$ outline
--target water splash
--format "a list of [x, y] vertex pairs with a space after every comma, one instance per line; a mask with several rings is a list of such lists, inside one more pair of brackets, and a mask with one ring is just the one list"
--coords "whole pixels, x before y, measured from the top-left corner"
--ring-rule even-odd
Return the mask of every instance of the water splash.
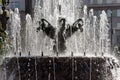
[[[53, 52], [52, 48], [54, 44], [53, 40], [46, 36], [42, 30], [40, 32], [36, 32], [36, 28], [39, 27], [39, 21], [43, 18], [49, 21], [56, 29], [57, 30], [59, 30], [59, 26], [58, 22], [59, 18], [65, 18], [66, 20], [66, 29], [68, 24], [71, 25], [79, 18], [82, 18], [84, 23], [83, 28], [84, 31], [82, 33], [79, 31], [78, 31], [70, 38], [66, 40], [66, 47], [67, 45], [66, 53], [70, 53], [68, 54], [69, 56], [71, 52], [75, 52], [73, 53], [76, 54], [80, 55], [84, 53], [89, 54], [95, 54], [101, 55], [107, 53], [111, 53], [110, 50], [110, 49], [109, 28], [107, 16], [105, 12], [106, 11], [102, 11], [101, 15], [97, 17], [98, 16], [94, 15], [94, 11], [92, 8], [88, 13], [87, 6], [85, 5], [82, 10], [82, 6], [76, 5], [76, 1], [72, 0], [68, 1], [68, 0], [65, 1], [61, 0], [56, 1], [50, 0], [52, 1], [47, 2], [47, 0], [44, 1], [40, 0], [36, 0], [36, 3], [34, 11], [34, 16], [33, 20], [29, 14], [26, 15], [26, 24], [25, 43], [25, 52], [23, 53], [27, 54], [28, 52], [35, 53], [31, 55], [40, 55], [41, 52], [44, 52], [45, 55], [51, 56], [52, 55], [53, 57]], [[11, 18], [10, 16], [11, 25], [9, 26], [13, 27], [11, 26], [15, 27], [12, 29], [12, 36], [13, 40], [10, 42], [12, 42], [13, 52], [17, 52], [17, 53], [21, 51], [21, 39], [20, 32], [21, 28], [20, 24], [19, 10], [15, 8], [15, 12], [11, 12]], [[78, 8], [80, 9], [80, 12], [77, 12]], [[76, 15], [77, 13], [81, 14], [80, 16]], [[100, 20], [99, 18], [100, 16]]]

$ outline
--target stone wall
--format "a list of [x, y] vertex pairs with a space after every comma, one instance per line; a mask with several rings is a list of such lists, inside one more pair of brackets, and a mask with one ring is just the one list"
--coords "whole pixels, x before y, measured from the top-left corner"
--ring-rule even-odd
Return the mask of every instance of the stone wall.
[[107, 64], [105, 60], [109, 58], [90, 57], [92, 58], [84, 57], [17, 57], [19, 58], [14, 57], [12, 58], [7, 58], [5, 59], [3, 64], [4, 72], [6, 72], [6, 80], [106, 80], [107, 77], [107, 80], [112, 80], [112, 75], [109, 66], [105, 65]]

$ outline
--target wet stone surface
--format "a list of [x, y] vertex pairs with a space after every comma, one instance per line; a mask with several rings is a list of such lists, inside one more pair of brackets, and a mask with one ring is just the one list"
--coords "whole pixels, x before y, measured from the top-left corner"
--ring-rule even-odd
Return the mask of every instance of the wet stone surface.
[[13, 57], [11, 58], [6, 58], [3, 63], [3, 67], [2, 71], [6, 73], [5, 78], [8, 80], [105, 80], [107, 77], [107, 80], [112, 80], [112, 76], [110, 70], [111, 69], [108, 69], [106, 65], [106, 61], [105, 58], [94, 57], [90, 58], [86, 57], [17, 57]]

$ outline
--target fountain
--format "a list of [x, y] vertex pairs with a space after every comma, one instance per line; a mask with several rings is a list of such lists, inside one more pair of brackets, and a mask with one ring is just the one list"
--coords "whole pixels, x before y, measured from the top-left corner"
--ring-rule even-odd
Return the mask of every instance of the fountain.
[[[117, 59], [112, 56], [113, 54], [110, 50], [109, 28], [109, 26], [107, 16], [104, 10], [102, 12], [100, 16], [98, 17], [94, 15], [94, 11], [92, 8], [88, 13], [87, 6], [83, 6], [81, 0], [43, 0], [36, 0], [36, 2], [34, 11], [34, 15], [33, 19], [28, 13], [26, 16], [26, 27], [24, 36], [25, 38], [25, 43], [26, 44], [22, 45], [21, 37], [21, 33], [20, 32], [22, 28], [21, 27], [20, 17], [19, 10], [16, 8], [14, 12], [12, 11], [10, 12], [11, 16], [9, 22], [12, 23], [8, 26], [12, 28], [11, 35], [9, 35], [11, 39], [11, 43], [9, 45], [10, 47], [7, 54], [4, 58], [2, 68], [3, 66], [3, 73], [2, 80], [119, 80], [120, 76], [118, 71], [120, 70], [119, 65]], [[72, 26], [75, 21], [82, 18], [83, 24], [83, 33], [79, 28], [72, 36], [65, 40], [66, 49], [64, 53], [56, 52], [52, 49], [54, 45], [54, 40], [48, 37], [41, 28], [40, 24], [42, 19], [46, 20], [53, 26], [56, 31], [56, 33], [60, 31], [60, 26], [59, 21], [61, 18], [66, 20], [64, 33], [69, 27], [68, 25]], [[81, 22], [78, 22], [76, 27], [78, 27], [78, 24], [82, 24]], [[39, 26], [41, 30], [37, 31], [37, 29]], [[56, 45], [60, 42], [56, 40]], [[26, 49], [23, 49], [23, 45], [24, 47]], [[44, 24], [47, 25], [48, 28], [48, 24]]]

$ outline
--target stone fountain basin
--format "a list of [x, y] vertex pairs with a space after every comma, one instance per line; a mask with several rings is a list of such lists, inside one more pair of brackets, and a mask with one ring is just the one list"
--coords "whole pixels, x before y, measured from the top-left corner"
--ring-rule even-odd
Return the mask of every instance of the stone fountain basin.
[[12, 77], [13, 79], [11, 80], [103, 80], [107, 78], [107, 80], [112, 80], [112, 76], [110, 68], [106, 64], [106, 60], [110, 58], [108, 57], [74, 57], [44, 57], [40, 56], [38, 57], [6, 57], [3, 62], [3, 71], [6, 75], [5, 76], [6, 80], [8, 80]]

